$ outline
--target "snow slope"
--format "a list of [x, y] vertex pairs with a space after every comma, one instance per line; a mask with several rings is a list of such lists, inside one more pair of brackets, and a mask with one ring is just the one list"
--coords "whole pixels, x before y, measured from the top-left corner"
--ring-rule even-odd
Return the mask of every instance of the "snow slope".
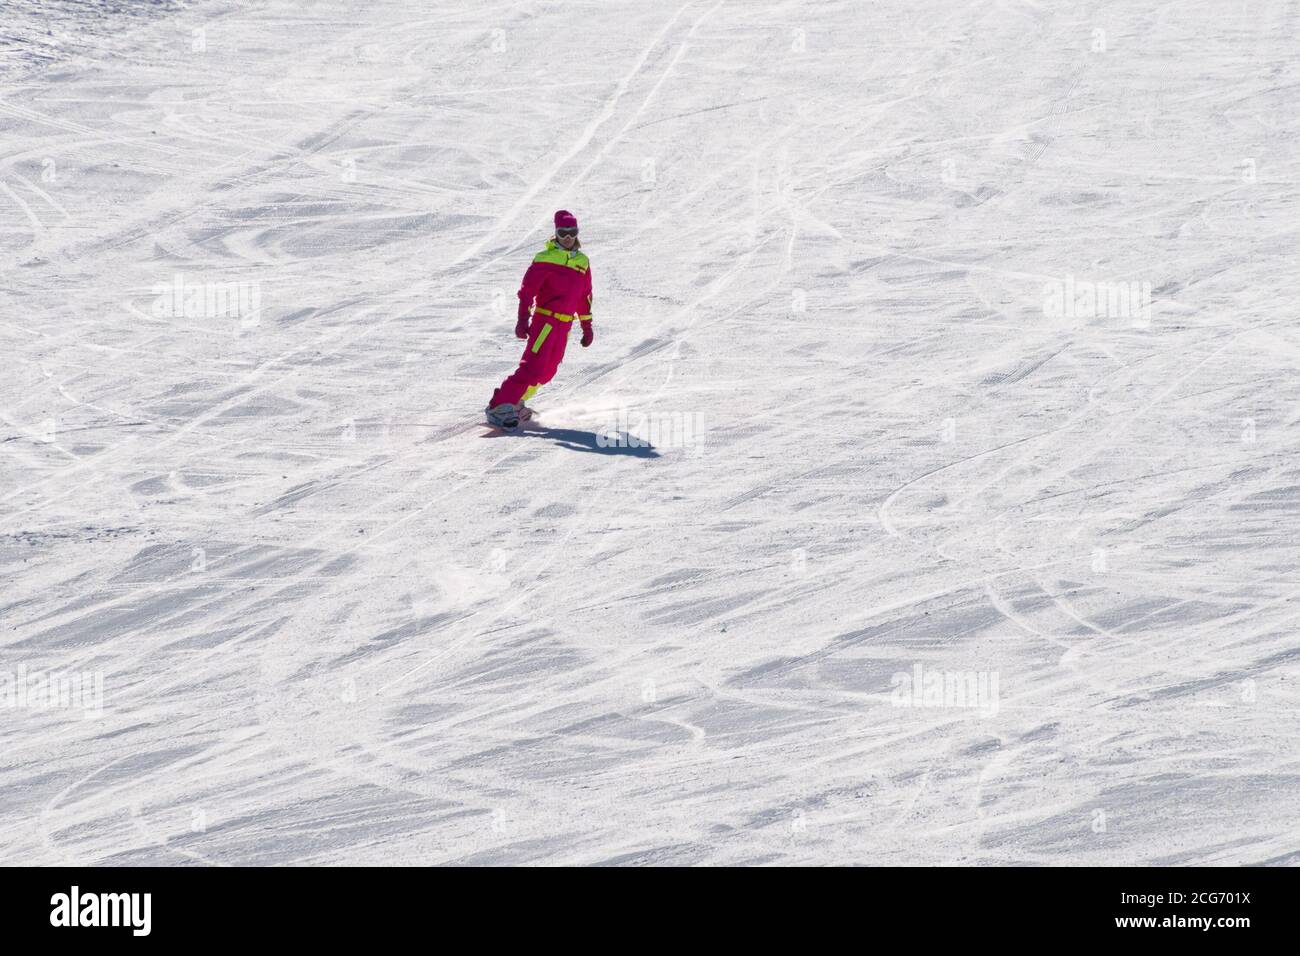
[[[530, 863], [1240, 864], [1299, 861], [1300, 493], [1295, 275], [1300, 5], [1290, 2], [544, 2], [339, 2], [133, 7], [95, 41], [0, 63], [0, 253], [5, 264], [0, 401], [0, 673], [93, 676], [103, 681], [102, 712], [9, 701], [0, 729], [0, 861], [43, 864]], [[513, 291], [558, 206], [576, 211], [593, 265], [597, 336], [536, 399], [544, 427], [505, 437], [476, 424], [489, 392], [517, 361]], [[1090, 283], [1137, 283], [1127, 314], [1052, 309], [1054, 294]], [[956, 699], [904, 693], [915, 675], [981, 686], [980, 707]], [[176, 283], [214, 297], [187, 314]]]

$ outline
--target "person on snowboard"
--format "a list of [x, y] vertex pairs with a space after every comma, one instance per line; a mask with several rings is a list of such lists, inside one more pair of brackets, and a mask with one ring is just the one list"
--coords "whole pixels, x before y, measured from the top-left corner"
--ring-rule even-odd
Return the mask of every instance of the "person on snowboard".
[[525, 275], [518, 293], [519, 302], [515, 336], [527, 341], [519, 366], [494, 392], [486, 410], [488, 424], [505, 429], [513, 429], [533, 415], [525, 402], [553, 378], [563, 358], [572, 322], [578, 319], [582, 329], [581, 345], [585, 348], [591, 345], [594, 337], [591, 312], [592, 284], [589, 260], [580, 250], [577, 218], [568, 210], [558, 210], [554, 215], [555, 235], [534, 258]]

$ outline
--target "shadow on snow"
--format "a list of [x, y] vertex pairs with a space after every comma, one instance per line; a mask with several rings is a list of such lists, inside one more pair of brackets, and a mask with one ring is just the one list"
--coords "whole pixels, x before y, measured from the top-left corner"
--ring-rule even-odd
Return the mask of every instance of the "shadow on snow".
[[659, 452], [650, 443], [626, 432], [606, 433], [601, 437], [594, 432], [565, 428], [549, 428], [535, 423], [520, 428], [515, 432], [507, 433], [495, 429], [484, 437], [495, 437], [509, 434], [519, 437], [548, 438], [560, 446], [571, 450], [617, 456], [624, 456], [651, 459], [661, 457]]

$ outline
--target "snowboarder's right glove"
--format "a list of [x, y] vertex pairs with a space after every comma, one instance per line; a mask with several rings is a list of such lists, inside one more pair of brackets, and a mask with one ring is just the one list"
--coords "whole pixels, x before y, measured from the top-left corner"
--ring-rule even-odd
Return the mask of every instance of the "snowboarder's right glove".
[[521, 301], [519, 306], [517, 322], [515, 332], [516, 337], [520, 339], [526, 339], [528, 335], [530, 316], [529, 304]]
[[581, 342], [581, 346], [585, 348], [590, 346], [594, 339], [594, 332], [592, 322], [590, 319], [581, 321], [582, 335]]

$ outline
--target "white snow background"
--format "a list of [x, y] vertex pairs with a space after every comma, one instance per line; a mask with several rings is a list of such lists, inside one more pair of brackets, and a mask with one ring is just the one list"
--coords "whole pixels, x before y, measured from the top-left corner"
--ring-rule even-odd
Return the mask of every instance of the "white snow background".
[[[0, 863], [49, 864], [517, 863], [1240, 864], [1300, 861], [1300, 577], [1296, 270], [1300, 4], [1286, 0], [1154, 2], [629, 2], [5, 3], [0, 48], [0, 416]], [[539, 427], [504, 436], [478, 424], [488, 395], [518, 360], [514, 291], [560, 206], [577, 214], [595, 278], [595, 345], [577, 347], [538, 398]]]

